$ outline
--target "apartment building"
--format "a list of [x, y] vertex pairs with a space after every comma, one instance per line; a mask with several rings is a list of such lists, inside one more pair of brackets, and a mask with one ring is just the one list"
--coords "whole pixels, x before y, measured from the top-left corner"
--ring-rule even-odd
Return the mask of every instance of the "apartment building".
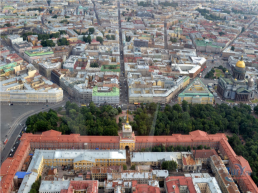
[[8, 35], [7, 37], [7, 41], [9, 45], [14, 45], [12, 44], [18, 43], [23, 41], [23, 38], [16, 34], [14, 35]]
[[177, 163], [178, 167], [178, 169], [182, 169], [182, 153], [180, 152], [132, 152], [131, 163], [133, 165], [144, 165], [157, 166], [161, 166], [162, 162], [165, 161], [174, 161]]
[[113, 104], [114, 103], [119, 103], [119, 89], [118, 82], [119, 72], [84, 72], [78, 71], [80, 72], [75, 72], [67, 73], [62, 75], [59, 73], [54, 73], [53, 71], [52, 77], [58, 82], [59, 80], [60, 85], [69, 95], [73, 97], [78, 101], [82, 103], [88, 103], [92, 101], [96, 103], [104, 103], [104, 102]]
[[[223, 193], [240, 193], [240, 192], [232, 177], [231, 176], [228, 171], [220, 157], [216, 155], [214, 155], [210, 157], [210, 163], [212, 172], [215, 174], [215, 177]], [[245, 174], [240, 174], [237, 170], [237, 173], [233, 174], [236, 177], [240, 175], [244, 175]]]
[[198, 160], [194, 159], [193, 155], [189, 153], [182, 153], [182, 170], [185, 171], [189, 171], [200, 172], [200, 171], [202, 168], [202, 162], [201, 162]]
[[222, 193], [222, 192], [219, 185], [214, 177], [212, 177], [207, 173], [191, 173], [189, 174], [185, 174], [185, 177], [189, 177], [192, 178], [192, 183], [194, 184], [196, 192], [199, 193], [203, 192], [216, 193]]
[[51, 78], [51, 74], [52, 70], [62, 69], [61, 68], [62, 59], [60, 58], [43, 58], [45, 59], [34, 60], [33, 64], [35, 64], [35, 66], [38, 66], [39, 72], [42, 75], [49, 79]]
[[41, 48], [29, 50], [26, 50], [24, 53], [24, 58], [31, 63], [33, 62], [33, 60], [41, 58], [45, 58], [54, 57], [54, 53], [50, 47], [43, 47]]
[[123, 171], [123, 167], [121, 166], [94, 166], [90, 168], [91, 172], [91, 178], [95, 180], [104, 181], [106, 178], [107, 180], [107, 173], [119, 173]]
[[151, 77], [144, 77], [139, 73], [128, 73], [128, 91], [129, 103], [133, 104], [136, 103], [149, 103], [153, 102], [160, 103], [164, 104], [169, 102], [178, 92], [179, 91], [184, 88], [189, 84], [190, 78], [187, 76], [180, 77], [176, 78], [173, 78], [169, 76], [161, 75], [159, 75], [159, 73], [152, 72]]
[[34, 71], [28, 71], [28, 74], [23, 74], [18, 78], [14, 77], [0, 82], [1, 87], [0, 94], [1, 101], [10, 102], [22, 102], [29, 103], [27, 102], [33, 103], [37, 102], [52, 103], [59, 102], [63, 100], [63, 90], [59, 87], [53, 83], [37, 73], [36, 70], [32, 70]]
[[33, 46], [34, 45], [30, 42], [24, 41], [20, 42], [18, 42], [13, 44], [13, 47], [16, 52], [20, 53], [20, 54], [25, 52], [27, 50], [31, 50]]
[[97, 86], [92, 89], [92, 101], [96, 104], [105, 104], [103, 103], [110, 104], [119, 104], [120, 98], [120, 93], [119, 88], [115, 87], [111, 88], [105, 87], [97, 87]]

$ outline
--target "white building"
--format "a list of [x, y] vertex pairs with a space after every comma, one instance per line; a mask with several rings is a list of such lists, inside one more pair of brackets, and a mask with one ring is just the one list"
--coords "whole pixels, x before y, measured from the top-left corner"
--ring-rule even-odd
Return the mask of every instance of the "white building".
[[19, 43], [23, 41], [23, 37], [19, 37], [21, 36], [14, 34], [16, 35], [8, 35], [7, 38], [8, 42], [12, 45], [15, 43]]
[[149, 163], [150, 162], [154, 164], [152, 165], [157, 165], [162, 162], [165, 161], [172, 161], [172, 160], [178, 163], [177, 159], [178, 160], [181, 160], [182, 158], [182, 153], [180, 152], [132, 152], [131, 163], [134, 164], [141, 165], [145, 163]]
[[92, 101], [96, 104], [101, 104], [105, 103], [110, 104], [119, 104], [120, 98], [120, 93], [119, 88], [115, 87], [111, 88], [107, 87], [94, 87], [92, 90]]
[[[35, 71], [31, 71], [27, 74], [20, 75], [19, 78], [14, 77], [0, 82], [0, 100], [6, 102], [27, 102], [25, 103], [32, 102], [47, 102], [52, 103], [59, 102], [63, 100], [63, 90], [53, 83], [40, 75], [35, 75]], [[32, 82], [27, 82], [27, 78], [32, 78]]]
[[193, 174], [185, 174], [185, 177], [192, 177], [192, 179], [195, 189], [197, 193], [207, 192], [214, 193], [222, 193], [221, 189], [220, 189], [219, 185], [216, 180], [215, 177], [209, 177], [211, 176], [207, 173], [197, 173]]
[[18, 191], [18, 193], [29, 193], [31, 189], [32, 184], [37, 180], [38, 174], [34, 172], [31, 173], [26, 175], [25, 175]]

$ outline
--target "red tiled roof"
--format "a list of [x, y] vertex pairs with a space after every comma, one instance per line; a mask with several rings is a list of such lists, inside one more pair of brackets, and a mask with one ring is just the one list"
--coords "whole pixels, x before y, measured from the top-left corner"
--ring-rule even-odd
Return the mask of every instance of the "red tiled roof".
[[33, 46], [32, 49], [35, 49], [43, 47], [42, 45], [38, 46]]
[[[50, 130], [42, 133], [43, 134], [35, 134], [27, 133], [22, 136], [20, 144], [13, 158], [9, 158], [4, 161], [0, 169], [2, 178], [1, 183], [0, 192], [8, 193], [11, 189], [13, 182], [13, 178], [15, 174], [19, 169], [23, 165], [22, 160], [25, 160], [26, 156], [26, 152], [30, 146], [30, 142], [53, 142], [76, 143], [115, 143], [119, 144], [120, 140], [120, 136], [81, 136], [78, 134], [65, 135], [61, 135], [61, 132], [57, 131]], [[190, 131], [189, 135], [173, 134], [172, 136], [135, 136], [135, 143], [172, 143], [170, 142], [179, 143], [187, 143], [203, 142], [207, 141], [212, 142], [218, 142], [225, 152], [233, 166], [238, 163], [243, 169], [245, 166], [245, 171], [252, 171], [248, 161], [241, 156], [237, 156], [229, 144], [226, 137], [224, 133], [212, 134], [208, 134], [205, 132], [198, 130], [195, 131], [191, 132]], [[250, 176], [241, 176], [247, 189], [252, 192], [258, 192], [258, 188], [250, 177]], [[148, 191], [155, 191], [157, 190], [149, 188]], [[141, 186], [142, 190], [145, 188]]]
[[133, 189], [133, 193], [160, 193], [160, 188], [158, 187], [151, 186], [147, 184], [138, 184], [137, 181], [133, 180], [135, 181], [132, 181], [132, 186], [134, 190]]
[[191, 177], [177, 176], [170, 176], [168, 177], [167, 177], [165, 181], [167, 189], [167, 192], [172, 193], [180, 193], [180, 186], [187, 186], [189, 192], [192, 193], [196, 193], [196, 191], [194, 187], [194, 185], [192, 181], [192, 179]]
[[213, 149], [209, 149], [211, 150], [194, 150], [193, 153], [195, 158], [209, 158], [209, 157], [214, 155], [218, 155], [216, 151]]
[[68, 189], [67, 193], [73, 193], [75, 189], [76, 190], [88, 190], [85, 192], [90, 193], [98, 193], [98, 181], [96, 180], [85, 180], [81, 181], [71, 181], [69, 186]]

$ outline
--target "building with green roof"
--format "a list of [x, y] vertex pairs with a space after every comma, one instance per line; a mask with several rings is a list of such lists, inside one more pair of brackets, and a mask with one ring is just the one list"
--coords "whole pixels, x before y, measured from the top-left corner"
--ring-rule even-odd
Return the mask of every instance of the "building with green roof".
[[6, 9], [12, 10], [16, 9], [12, 6], [7, 6], [9, 5], [3, 7], [3, 9]]
[[207, 40], [209, 39], [201, 40], [196, 39], [194, 42], [194, 43], [196, 47], [196, 51], [200, 51], [212, 53], [217, 53], [221, 52], [222, 48], [221, 46], [217, 45], [217, 43], [212, 41]]
[[119, 97], [120, 95], [119, 88], [113, 87], [114, 88], [104, 87], [97, 87], [97, 86], [92, 89], [92, 101], [97, 104], [101, 104], [105, 103], [112, 104], [119, 104]]
[[26, 50], [24, 53], [25, 60], [26, 59], [30, 62], [31, 62], [36, 59], [45, 58], [54, 57], [54, 53], [52, 49], [53, 48], [47, 47], [41, 47], [41, 48], [30, 50]]
[[15, 73], [15, 69], [14, 69], [17, 65], [17, 63], [15, 62], [7, 64], [6, 65], [0, 66], [0, 72], [1, 76], [8, 76], [11, 72]]
[[214, 102], [214, 97], [213, 95], [203, 83], [199, 78], [196, 78], [183, 92], [178, 95], [178, 103], [181, 104], [183, 100], [187, 101], [190, 104], [213, 104]]

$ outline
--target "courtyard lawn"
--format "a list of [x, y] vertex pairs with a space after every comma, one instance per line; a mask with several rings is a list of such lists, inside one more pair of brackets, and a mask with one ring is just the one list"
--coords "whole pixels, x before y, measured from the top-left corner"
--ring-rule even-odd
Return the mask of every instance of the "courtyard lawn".
[[224, 77], [224, 74], [222, 70], [218, 69], [215, 68], [215, 70], [214, 77], [215, 75], [217, 79], [218, 78], [221, 76]]
[[252, 103], [258, 103], [258, 99], [253, 99], [255, 100], [251, 100]]

